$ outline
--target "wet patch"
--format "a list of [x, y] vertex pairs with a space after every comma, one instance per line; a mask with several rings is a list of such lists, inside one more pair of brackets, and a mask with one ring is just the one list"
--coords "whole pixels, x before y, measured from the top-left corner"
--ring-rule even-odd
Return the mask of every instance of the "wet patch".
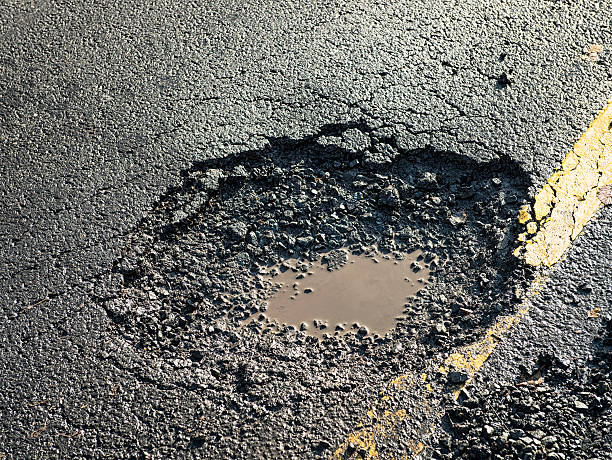
[[[268, 148], [197, 163], [184, 172], [183, 182], [163, 195], [148, 217], [141, 222], [113, 269], [122, 279], [117, 294], [105, 299], [105, 309], [124, 335], [139, 346], [178, 351], [192, 349], [221, 321], [236, 329], [245, 319], [262, 312], [261, 302], [265, 297], [259, 275], [260, 267], [271, 267], [287, 259], [319, 260], [322, 254], [344, 247], [376, 245], [381, 251], [407, 253], [421, 249], [436, 281], [423, 288], [412, 304], [405, 306], [396, 328], [398, 334], [408, 334], [434, 346], [462, 344], [511, 305], [515, 289], [526, 283], [523, 271], [511, 255], [518, 230], [516, 216], [529, 183], [520, 166], [508, 158], [481, 163], [460, 155], [428, 149], [403, 150], [400, 135], [391, 127], [375, 129], [361, 124], [327, 125], [316, 134], [302, 139], [269, 139]], [[349, 344], [358, 343], [359, 335], [350, 331], [341, 337]], [[299, 331], [283, 327], [280, 334], [299, 335]]]
[[322, 257], [321, 261], [314, 263], [306, 263], [297, 259], [285, 261], [282, 265], [264, 272], [261, 279], [273, 285], [273, 292], [265, 303], [265, 313], [255, 315], [263, 328], [268, 331], [275, 329], [276, 324], [289, 325], [309, 335], [320, 337], [326, 335], [342, 335], [353, 329], [359, 335], [373, 334], [384, 335], [393, 328], [406, 306], [410, 306], [416, 293], [425, 286], [429, 278], [429, 269], [424, 262], [421, 250], [407, 255], [401, 253], [383, 254], [357, 247], [353, 250], [337, 250]]

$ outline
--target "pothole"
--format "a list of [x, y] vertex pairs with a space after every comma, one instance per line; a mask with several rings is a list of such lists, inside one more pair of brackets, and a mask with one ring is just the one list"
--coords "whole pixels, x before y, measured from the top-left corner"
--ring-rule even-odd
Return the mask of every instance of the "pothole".
[[[427, 149], [406, 150], [401, 147], [401, 137], [390, 127], [377, 129], [358, 124], [324, 126], [317, 134], [301, 139], [270, 139], [266, 148], [197, 163], [184, 172], [182, 184], [168, 190], [134, 232], [114, 268], [119, 283], [116, 293], [104, 299], [104, 307], [125, 336], [140, 346], [175, 351], [195, 347], [222, 322], [237, 332], [244, 320], [265, 312], [261, 305], [263, 286], [259, 271], [294, 258], [316, 264], [324, 253], [342, 248], [377, 246], [381, 252], [410, 254], [419, 249], [429, 261], [433, 282], [425, 285], [410, 303], [402, 303], [402, 312], [386, 315], [382, 324], [370, 327], [383, 336], [392, 321], [394, 334], [416, 336], [435, 344], [460, 344], [512, 304], [513, 291], [526, 282], [524, 274], [512, 255], [519, 227], [515, 220], [530, 181], [519, 165], [506, 157], [483, 163], [458, 154]], [[347, 333], [334, 338], [350, 344], [361, 340], [348, 319], [328, 315], [328, 328], [347, 323]], [[295, 327], [282, 327], [275, 334], [287, 334], [303, 340]], [[298, 318], [286, 318], [293, 325]]]
[[278, 330], [278, 325], [289, 326], [313, 336], [342, 335], [352, 330], [362, 337], [370, 333], [380, 337], [392, 330], [405, 308], [410, 306], [418, 293], [429, 280], [430, 271], [420, 250], [409, 254], [398, 253], [383, 254], [372, 249], [357, 247], [350, 249], [339, 249], [325, 255], [316, 263], [295, 259], [286, 260], [280, 265], [260, 272], [261, 280], [272, 285], [272, 292], [264, 302], [265, 313], [257, 313], [245, 321], [244, 326], [254, 319], [259, 321], [264, 331]]

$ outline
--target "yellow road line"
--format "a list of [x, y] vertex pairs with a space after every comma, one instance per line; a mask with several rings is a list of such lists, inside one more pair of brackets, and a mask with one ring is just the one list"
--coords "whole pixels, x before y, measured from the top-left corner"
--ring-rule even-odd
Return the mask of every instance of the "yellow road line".
[[[513, 253], [530, 265], [550, 267], [558, 262], [586, 224], [603, 205], [597, 197], [597, 189], [612, 183], [612, 101], [610, 101], [562, 162], [561, 169], [553, 174], [546, 184], [534, 197], [534, 204], [520, 209], [518, 217], [519, 223], [525, 226], [525, 232], [519, 235], [519, 246]], [[410, 392], [419, 395], [420, 424], [428, 424], [428, 417], [444, 415], [439, 404], [446, 389], [438, 382], [427, 382], [427, 372], [418, 378], [404, 374], [391, 381], [380, 395], [375, 406], [332, 455], [332, 460], [340, 460], [356, 454], [358, 458], [380, 458], [378, 443], [382, 440], [395, 436], [399, 425], [415, 415], [414, 408], [410, 413], [402, 408], [393, 410], [391, 402], [394, 392]], [[538, 276], [515, 315], [501, 318], [487, 331], [482, 339], [451, 354], [439, 367], [438, 371], [445, 375], [454, 370], [464, 372], [468, 378], [461, 388], [469, 384], [502, 340], [522, 319], [529, 311], [528, 301], [538, 293], [544, 278]], [[402, 458], [417, 458], [425, 448], [423, 442], [416, 440], [408, 440], [408, 450]], [[425, 437], [434, 426], [429, 424], [429, 428], [421, 431]], [[459, 390], [454, 393], [455, 399], [460, 394]]]
[[522, 208], [519, 217], [520, 223], [525, 225], [525, 231], [519, 238], [522, 242], [515, 252], [516, 256], [522, 258], [529, 264], [535, 266], [551, 266], [559, 260], [567, 249], [581, 232], [584, 226], [603, 205], [597, 196], [597, 189], [612, 183], [612, 101], [610, 101], [562, 162], [561, 169], [554, 173], [543, 188], [537, 193], [532, 208]]
[[[488, 359], [498, 345], [509, 332], [513, 328], [520, 323], [523, 318], [529, 311], [529, 300], [536, 296], [540, 292], [540, 288], [544, 281], [542, 277], [538, 276], [533, 282], [529, 291], [525, 299], [521, 304], [518, 310], [514, 315], [502, 317], [491, 327], [486, 331], [483, 338], [479, 341], [467, 346], [452, 354], [448, 357], [440, 368], [441, 373], [445, 375], [452, 371], [460, 371], [466, 374], [468, 378], [462, 387], [469, 385], [473, 378]], [[455, 399], [459, 395], [460, 389], [454, 393]]]
[[[375, 459], [379, 457], [377, 446], [378, 442], [394, 435], [398, 425], [408, 417], [408, 413], [405, 409], [391, 410], [391, 401], [394, 394], [407, 391], [416, 392], [422, 391], [423, 387], [421, 383], [425, 382], [427, 375], [422, 373], [421, 379], [406, 375], [402, 375], [392, 380], [380, 394], [375, 406], [368, 411], [364, 420], [357, 425], [357, 430], [347, 436], [346, 440], [338, 448], [332, 456], [332, 460], [342, 460], [353, 452], [357, 454], [359, 458], [366, 458]], [[421, 441], [409, 440], [407, 444], [411, 454], [416, 455], [423, 451], [425, 447]], [[421, 405], [427, 413], [428, 409], [426, 402]]]

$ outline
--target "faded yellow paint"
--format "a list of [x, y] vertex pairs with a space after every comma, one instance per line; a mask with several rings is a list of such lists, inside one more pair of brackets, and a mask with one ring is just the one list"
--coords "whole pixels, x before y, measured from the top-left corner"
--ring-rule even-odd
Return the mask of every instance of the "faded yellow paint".
[[[330, 459], [337, 460], [344, 459], [347, 452], [354, 452], [355, 459], [379, 459], [377, 444], [380, 440], [394, 436], [398, 425], [408, 417], [408, 413], [405, 408], [394, 410], [390, 408], [391, 399], [390, 395], [398, 392], [413, 391], [423, 388], [430, 394], [434, 391], [431, 384], [425, 384], [427, 373], [422, 373], [418, 376], [402, 375], [392, 380], [381, 394], [375, 407], [367, 411], [366, 418], [359, 423], [356, 431], [348, 435], [344, 442], [339, 446]], [[410, 452], [400, 458], [408, 460], [416, 458], [425, 448], [424, 444], [417, 440], [409, 440], [407, 444]], [[431, 410], [425, 401], [419, 407], [428, 414]]]
[[413, 382], [411, 377], [407, 375], [402, 375], [394, 379], [388, 384], [388, 388], [394, 388], [401, 391], [407, 389], [406, 385], [410, 386]]
[[535, 219], [538, 221], [544, 217], [548, 215], [553, 205], [555, 198], [554, 192], [551, 186], [547, 184], [536, 194], [535, 199], [534, 207]]
[[520, 245], [515, 252], [516, 256], [522, 258], [529, 264], [535, 266], [551, 266], [560, 260], [566, 250], [582, 231], [585, 225], [603, 205], [597, 197], [597, 189], [612, 183], [612, 102], [611, 100], [583, 135], [563, 161], [560, 170], [556, 171], [534, 198], [533, 210], [535, 220], [540, 224], [536, 227], [527, 208], [521, 209], [518, 217], [519, 223], [526, 224], [526, 232], [519, 237]]
[[598, 317], [601, 310], [601, 309], [602, 308], [598, 307], [590, 310], [587, 315], [590, 318], [596, 318]]
[[459, 351], [452, 354], [448, 357], [440, 368], [441, 372], [445, 374], [452, 370], [464, 371], [470, 379], [477, 373], [509, 330], [516, 326], [529, 311], [528, 307], [524, 306], [514, 315], [505, 317], [500, 320], [484, 334], [483, 339]]
[[[358, 455], [357, 458], [364, 459], [379, 459], [379, 454], [377, 448], [377, 439], [383, 439], [391, 435], [396, 425], [407, 418], [407, 412], [403, 409], [395, 411], [385, 410], [379, 421], [348, 435], [345, 441], [334, 453], [331, 458], [335, 460], [343, 459], [345, 454], [350, 448]], [[419, 454], [425, 447], [423, 443], [419, 441], [409, 440], [408, 445], [413, 454]], [[370, 410], [367, 415], [372, 419], [376, 419], [376, 410]]]
[[[522, 319], [529, 311], [528, 301], [540, 293], [540, 288], [546, 279], [542, 276], [538, 275], [532, 284], [524, 300], [516, 313], [510, 316], [503, 317], [485, 332], [484, 336], [481, 340], [462, 349], [450, 355], [440, 367], [440, 370], [444, 375], [453, 370], [465, 372], [469, 379], [461, 387], [468, 385], [476, 374], [487, 360], [495, 349], [512, 328], [519, 324]], [[455, 397], [459, 395], [459, 391], [455, 391]]]
[[[429, 374], [423, 372], [419, 376], [401, 375], [390, 381], [386, 388], [381, 394], [377, 406], [367, 411], [365, 421], [360, 422], [357, 426], [358, 430], [348, 435], [344, 442], [339, 446], [332, 456], [331, 460], [340, 460], [344, 458], [347, 451], [353, 450], [357, 455], [356, 459], [379, 459], [377, 441], [394, 435], [397, 425], [408, 417], [406, 410], [402, 409], [394, 411], [388, 407], [391, 400], [389, 393], [411, 391], [416, 392], [417, 388], [425, 388], [426, 394], [441, 397], [444, 390], [441, 386], [435, 386], [431, 383], [426, 383]], [[517, 312], [513, 315], [502, 318], [486, 332], [483, 339], [450, 355], [438, 368], [443, 375], [452, 370], [460, 370], [467, 373], [469, 379], [462, 387], [470, 383], [473, 377], [480, 369], [503, 338], [528, 313], [529, 309], [524, 301]], [[412, 453], [401, 457], [407, 459], [415, 459], [425, 449], [425, 445], [420, 441], [410, 440], [408, 444]], [[423, 400], [420, 405], [421, 411], [425, 414], [436, 414], [443, 415], [442, 411], [430, 407], [427, 401]], [[527, 295], [527, 299], [537, 294], [543, 278], [537, 277]], [[459, 395], [460, 389], [452, 393], [456, 399]]]

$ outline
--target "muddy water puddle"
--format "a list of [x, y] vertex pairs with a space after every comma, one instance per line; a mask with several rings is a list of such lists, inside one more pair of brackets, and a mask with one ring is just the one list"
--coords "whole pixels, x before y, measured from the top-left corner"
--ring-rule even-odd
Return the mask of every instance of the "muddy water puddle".
[[321, 261], [308, 265], [295, 260], [285, 261], [281, 267], [274, 267], [261, 277], [266, 281], [270, 281], [275, 287], [272, 295], [267, 299], [266, 322], [274, 320], [279, 324], [291, 325], [311, 335], [320, 337], [324, 334], [343, 334], [352, 329], [361, 334], [371, 333], [383, 335], [394, 327], [398, 317], [403, 311], [411, 296], [415, 295], [428, 281], [430, 273], [420, 251], [402, 255], [384, 255], [376, 253], [355, 256], [343, 251], [335, 251], [332, 256], [324, 256]]

